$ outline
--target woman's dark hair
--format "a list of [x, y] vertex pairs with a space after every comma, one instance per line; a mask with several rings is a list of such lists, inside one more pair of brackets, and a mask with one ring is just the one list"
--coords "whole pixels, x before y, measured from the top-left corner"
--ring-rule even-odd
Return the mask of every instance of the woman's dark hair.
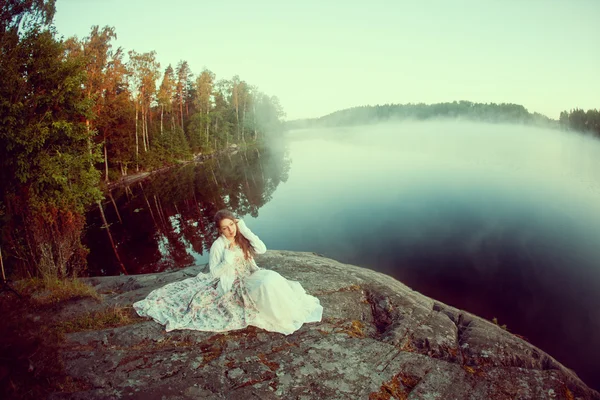
[[248, 260], [254, 257], [256, 253], [249, 240], [240, 233], [238, 224], [237, 223], [235, 215], [229, 209], [224, 209], [217, 212], [214, 217], [214, 221], [217, 229], [220, 234], [220, 225], [221, 221], [225, 219], [229, 219], [233, 221], [236, 225], [236, 229], [235, 242], [243, 249], [245, 259]]

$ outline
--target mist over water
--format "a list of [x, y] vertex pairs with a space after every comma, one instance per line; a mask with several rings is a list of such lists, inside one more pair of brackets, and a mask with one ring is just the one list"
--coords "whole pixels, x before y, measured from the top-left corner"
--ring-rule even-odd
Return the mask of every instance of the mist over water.
[[[130, 273], [156, 272], [207, 262], [210, 245], [217, 236], [211, 221], [215, 211], [226, 206], [239, 213], [270, 249], [308, 251], [389, 274], [429, 297], [508, 326], [509, 331], [523, 336], [573, 370], [590, 386], [600, 389], [597, 361], [600, 351], [600, 141], [580, 134], [516, 125], [487, 124], [441, 120], [437, 121], [289, 132], [287, 150], [251, 150], [169, 170], [128, 188], [114, 191], [114, 203], [107, 200], [104, 207], [120, 256]], [[91, 250], [89, 260], [91, 270], [98, 274], [119, 274], [119, 268], [97, 210], [88, 215], [87, 243]]]
[[368, 267], [391, 275], [423, 294], [489, 319], [496, 318], [511, 331], [524, 336], [577, 372], [588, 384], [599, 388], [600, 379], [595, 370], [600, 354], [600, 267], [600, 141], [583, 135], [517, 125], [495, 125], [448, 121], [409, 124], [292, 132], [290, 148], [292, 163], [288, 182], [281, 186], [253, 224], [264, 236], [270, 248], [314, 251], [344, 262]]

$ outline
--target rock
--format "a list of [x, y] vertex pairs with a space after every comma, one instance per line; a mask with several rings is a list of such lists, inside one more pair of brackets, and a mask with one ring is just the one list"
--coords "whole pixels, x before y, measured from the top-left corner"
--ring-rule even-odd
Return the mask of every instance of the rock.
[[[288, 279], [300, 281], [306, 290], [320, 299], [324, 309], [323, 322], [305, 325], [293, 335], [287, 336], [254, 328], [220, 334], [191, 331], [165, 332], [162, 326], [150, 321], [109, 329], [68, 334], [59, 352], [67, 374], [88, 389], [77, 393], [54, 393], [52, 399], [249, 399], [523, 399], [600, 399], [600, 394], [590, 389], [570, 370], [536, 347], [490, 322], [417, 293], [389, 276], [370, 270], [337, 262], [312, 253], [270, 251], [256, 258], [261, 267], [276, 270]], [[119, 305], [128, 305], [145, 297], [153, 288], [200, 273], [206, 266], [198, 266], [175, 272], [134, 276], [87, 278], [104, 296], [103, 302], [83, 301], [70, 305], [58, 314], [73, 317], [79, 313]]]

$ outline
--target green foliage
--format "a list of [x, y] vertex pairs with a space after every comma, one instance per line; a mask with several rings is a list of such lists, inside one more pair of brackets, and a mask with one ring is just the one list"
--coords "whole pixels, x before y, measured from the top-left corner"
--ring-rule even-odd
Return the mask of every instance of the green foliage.
[[[82, 65], [77, 59], [65, 58], [65, 46], [56, 40], [52, 32], [34, 24], [30, 29], [17, 33], [16, 29], [0, 32], [2, 74], [0, 74], [0, 114], [4, 122], [0, 125], [0, 197], [2, 244], [9, 269], [34, 276], [64, 276], [81, 270], [85, 264], [85, 251], [80, 240], [83, 227], [83, 213], [86, 206], [102, 196], [98, 188], [99, 173], [92, 165], [100, 159], [97, 148], [91, 144], [91, 133], [83, 122], [91, 115], [91, 102], [85, 100], [82, 89], [85, 79]], [[28, 18], [35, 19], [40, 7], [44, 8], [43, 2], [30, 2], [31, 10], [24, 12]]]
[[[3, 144], [2, 165], [2, 182], [10, 182], [16, 179], [18, 184], [26, 187], [33, 204], [49, 204], [59, 207], [73, 207], [81, 213], [85, 206], [101, 195], [95, 187], [99, 173], [90, 166], [100, 158], [97, 150], [91, 147], [89, 142], [90, 134], [82, 120], [88, 115], [90, 103], [83, 100], [81, 90], [84, 76], [80, 65], [72, 60], [63, 58], [63, 48], [49, 31], [32, 31], [25, 34], [15, 48], [22, 54], [11, 61], [20, 66], [21, 74], [0, 77], [6, 90], [0, 95], [0, 113], [12, 122], [0, 127], [0, 140]], [[32, 56], [26, 58], [22, 51]], [[14, 184], [6, 190], [15, 189]]]
[[206, 132], [206, 125], [210, 123], [210, 116], [199, 112], [191, 117], [188, 125], [189, 145], [194, 153], [199, 153], [197, 152], [205, 153], [209, 152], [211, 149], [209, 138]]
[[190, 159], [191, 155], [188, 143], [184, 135], [183, 130], [179, 127], [175, 127], [174, 131], [168, 130], [163, 132], [163, 134], [154, 134], [154, 139], [149, 150], [141, 153], [138, 161], [141, 168], [148, 170], [152, 170], [162, 168], [173, 164], [178, 161]]
[[595, 135], [600, 136], [600, 110], [594, 109], [587, 110], [587, 112], [581, 109], [574, 109], [569, 112], [565, 111], [561, 112], [559, 121], [561, 126], [566, 129], [587, 133], [591, 132]]
[[4, 1], [0, 4], [0, 32], [9, 32], [16, 33], [19, 31], [27, 31], [32, 29], [39, 25], [49, 25], [52, 21], [55, 11], [55, 4], [56, 0], [10, 0]]
[[85, 268], [87, 251], [81, 244], [85, 209], [102, 197], [99, 187], [100, 170], [106, 181], [118, 179], [132, 170], [153, 170], [191, 159], [193, 152], [207, 153], [224, 149], [234, 143], [243, 144], [255, 143], [268, 130], [277, 131], [282, 110], [275, 98], [264, 95], [238, 77], [217, 82], [213, 73], [205, 69], [195, 80], [187, 62], [181, 60], [176, 69], [168, 66], [158, 89], [159, 67], [155, 52], [141, 53], [129, 50], [129, 63], [123, 63], [123, 49], [113, 49], [111, 42], [117, 37], [115, 28], [93, 26], [89, 36], [82, 39], [73, 38], [58, 42], [49, 26], [54, 13], [55, 0], [11, 0], [0, 5], [0, 194], [0, 216], [1, 244], [9, 269], [24, 275], [60, 278], [81, 272]]

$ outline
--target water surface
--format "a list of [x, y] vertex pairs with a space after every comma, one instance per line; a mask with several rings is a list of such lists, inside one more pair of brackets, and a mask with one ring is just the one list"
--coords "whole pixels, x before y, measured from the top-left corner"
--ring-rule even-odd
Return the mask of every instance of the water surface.
[[[600, 354], [600, 161], [600, 141], [581, 135], [515, 125], [493, 125], [441, 121], [314, 131], [291, 132], [288, 150], [250, 151], [206, 163], [174, 169], [131, 187], [113, 192], [116, 208], [109, 199], [103, 204], [122, 260], [131, 273], [151, 272], [207, 262], [207, 250], [215, 236], [210, 220], [215, 211], [226, 206], [238, 212], [271, 249], [311, 251], [345, 262], [387, 273], [427, 296], [507, 325], [509, 330], [524, 336], [579, 374], [588, 385], [600, 387], [600, 376], [595, 370]], [[90, 213], [90, 266], [98, 274], [114, 274], [120, 271], [97, 213]], [[114, 209], [120, 210], [121, 223]]]

